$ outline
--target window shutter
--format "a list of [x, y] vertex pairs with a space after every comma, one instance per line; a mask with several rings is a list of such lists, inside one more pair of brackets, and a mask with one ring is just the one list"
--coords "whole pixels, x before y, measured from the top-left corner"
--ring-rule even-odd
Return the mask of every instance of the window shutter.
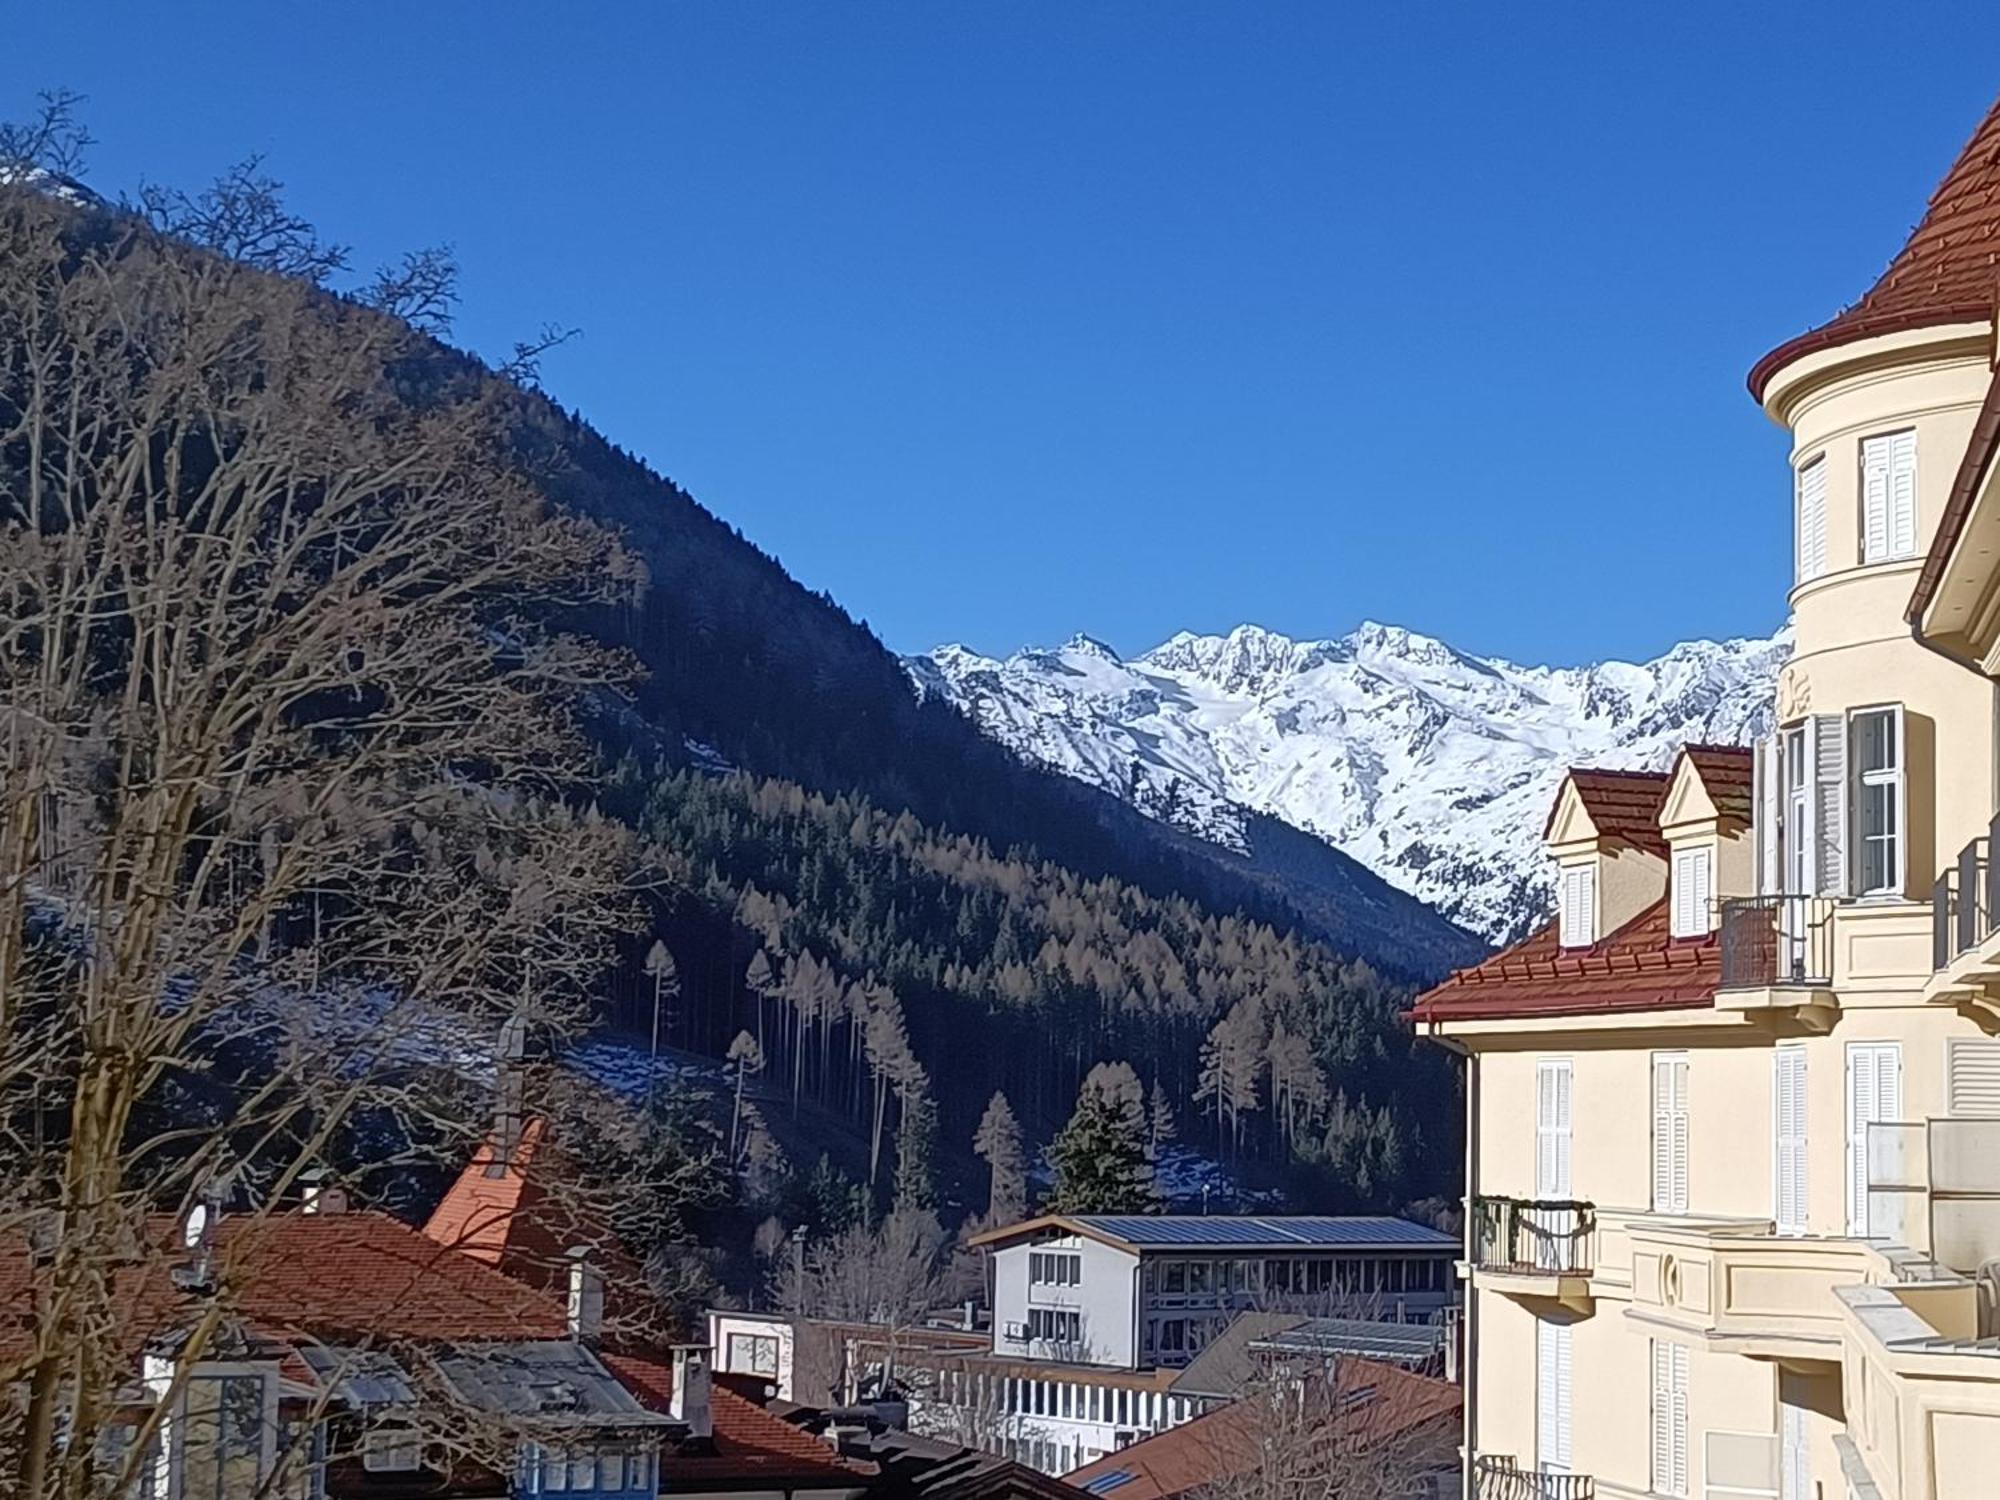
[[1781, 1399], [1779, 1445], [1780, 1469], [1780, 1500], [1811, 1500], [1811, 1475], [1807, 1432], [1804, 1409]]
[[1653, 1211], [1663, 1213], [1684, 1213], [1688, 1211], [1689, 1173], [1689, 1119], [1687, 1105], [1688, 1059], [1684, 1054], [1655, 1054], [1653, 1060]]
[[1672, 1402], [1670, 1424], [1672, 1467], [1668, 1494], [1684, 1498], [1689, 1492], [1689, 1471], [1688, 1349], [1679, 1343], [1670, 1346]]
[[1537, 1322], [1537, 1467], [1543, 1472], [1568, 1473], [1571, 1462], [1571, 1328], [1544, 1319]]
[[1801, 1234], [1805, 1232], [1807, 1151], [1806, 1112], [1806, 1051], [1802, 1046], [1786, 1045], [1774, 1049], [1774, 1218], [1779, 1234]]
[[1890, 558], [1906, 558], [1914, 556], [1916, 551], [1916, 434], [1906, 430], [1887, 439], [1889, 450], [1888, 509], [1888, 544]]
[[1826, 464], [1823, 454], [1800, 469], [1798, 476], [1798, 501], [1797, 580], [1804, 583], [1819, 576], [1827, 570]]
[[1673, 862], [1672, 932], [1675, 937], [1700, 936], [1711, 929], [1712, 877], [1712, 851], [1705, 847], [1675, 851]]
[[1867, 1126], [1872, 1123], [1896, 1121], [1902, 1109], [1899, 1043], [1853, 1043], [1847, 1048], [1847, 1104], [1848, 1234], [1866, 1236], [1869, 1232], [1867, 1149]]
[[2000, 1038], [1951, 1038], [1946, 1042], [1947, 1114], [1957, 1117], [2000, 1117]]
[[1758, 744], [1753, 760], [1758, 845], [1758, 888], [1761, 894], [1776, 894], [1782, 890], [1782, 865], [1780, 839], [1782, 785], [1782, 737], [1775, 733]]
[[1539, 1061], [1537, 1067], [1537, 1197], [1566, 1200], [1570, 1195], [1572, 1064], [1568, 1058], [1547, 1058]]
[[1809, 723], [1809, 750], [1815, 773], [1816, 894], [1840, 896], [1848, 895], [1846, 846], [1847, 816], [1846, 800], [1848, 728], [1842, 715], [1815, 715]]
[[1890, 440], [1883, 437], [1865, 439], [1862, 445], [1862, 553], [1864, 563], [1876, 563], [1886, 560], [1889, 555]]
[[1595, 941], [1595, 864], [1581, 864], [1564, 867], [1560, 873], [1559, 941], [1563, 947], [1585, 947]]

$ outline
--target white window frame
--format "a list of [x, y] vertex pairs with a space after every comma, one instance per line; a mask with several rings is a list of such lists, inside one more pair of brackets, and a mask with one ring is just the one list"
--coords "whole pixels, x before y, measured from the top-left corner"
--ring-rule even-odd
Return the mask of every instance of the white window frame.
[[1871, 435], [1861, 440], [1859, 451], [1860, 489], [1860, 554], [1864, 565], [1907, 560], [1916, 555], [1917, 511], [1917, 465], [1915, 428], [1907, 428]]
[[1847, 1233], [1852, 1236], [1867, 1237], [1870, 1230], [1867, 1184], [1867, 1125], [1898, 1121], [1902, 1112], [1902, 1047], [1898, 1041], [1853, 1041], [1845, 1049], [1844, 1105]]
[[1808, 1224], [1809, 1146], [1808, 1103], [1808, 1054], [1803, 1042], [1785, 1042], [1773, 1048], [1773, 1220], [1777, 1235], [1802, 1236]]
[[[1847, 753], [1850, 887], [1857, 897], [1884, 899], [1900, 898], [1905, 890], [1909, 839], [1907, 786], [1908, 770], [1906, 719], [1902, 704], [1890, 703], [1853, 708], [1847, 714]], [[1896, 827], [1887, 840], [1891, 864], [1886, 881], [1871, 883], [1864, 877], [1867, 867], [1867, 841], [1862, 832], [1862, 806], [1870, 794], [1887, 788]], [[1890, 741], [1893, 763], [1890, 767], [1863, 771], [1859, 751], [1862, 721], [1879, 715], [1888, 717], [1891, 725]]]
[[1813, 794], [1814, 770], [1806, 722], [1784, 727], [1779, 736], [1780, 797], [1783, 816], [1781, 843], [1783, 867], [1779, 889], [1789, 895], [1813, 894], [1815, 883], [1815, 851]]
[[1798, 467], [1795, 479], [1796, 510], [1795, 575], [1797, 583], [1809, 582], [1828, 572], [1827, 469], [1826, 455], [1822, 451]]
[[1712, 928], [1712, 907], [1714, 850], [1710, 845], [1703, 844], [1673, 851], [1671, 870], [1672, 891], [1671, 912], [1671, 935], [1680, 938], [1705, 936]]
[[1685, 1051], [1665, 1051], [1651, 1053], [1652, 1155], [1652, 1213], [1683, 1215], [1689, 1212], [1689, 1170], [1691, 1115], [1689, 1107], [1690, 1055]]
[[1566, 949], [1591, 946], [1597, 939], [1598, 915], [1597, 866], [1594, 860], [1560, 866], [1558, 873], [1559, 912], [1559, 945]]

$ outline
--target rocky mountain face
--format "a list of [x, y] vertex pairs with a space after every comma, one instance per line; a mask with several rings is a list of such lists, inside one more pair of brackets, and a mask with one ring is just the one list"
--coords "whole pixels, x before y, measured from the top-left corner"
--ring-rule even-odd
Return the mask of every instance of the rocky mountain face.
[[1789, 638], [1684, 642], [1653, 661], [1546, 668], [1472, 656], [1431, 637], [1372, 621], [1339, 639], [1300, 641], [1247, 624], [1218, 637], [1182, 633], [1131, 661], [1082, 634], [1057, 649], [1026, 649], [1000, 661], [951, 644], [906, 661], [921, 694], [953, 702], [990, 736], [1028, 761], [1086, 781], [1199, 838], [1233, 849], [1243, 849], [1250, 814], [1269, 814], [1329, 843], [1456, 922], [1498, 943], [1529, 931], [1547, 913], [1552, 882], [1539, 844], [1545, 815], [1565, 769], [1572, 764], [1662, 769], [1683, 742], [1742, 743], [1766, 731], [1777, 672], [1789, 653]]

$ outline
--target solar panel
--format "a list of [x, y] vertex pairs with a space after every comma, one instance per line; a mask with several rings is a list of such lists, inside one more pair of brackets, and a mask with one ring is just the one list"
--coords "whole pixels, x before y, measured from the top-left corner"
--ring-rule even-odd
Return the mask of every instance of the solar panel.
[[1100, 1495], [1106, 1494], [1132, 1481], [1135, 1476], [1127, 1469], [1118, 1469], [1096, 1476], [1084, 1484], [1082, 1488], [1085, 1493]]
[[1308, 1216], [1080, 1215], [1075, 1221], [1112, 1238], [1151, 1248], [1178, 1247], [1398, 1246], [1407, 1248], [1449, 1250], [1459, 1245], [1457, 1238], [1423, 1225], [1390, 1216]]

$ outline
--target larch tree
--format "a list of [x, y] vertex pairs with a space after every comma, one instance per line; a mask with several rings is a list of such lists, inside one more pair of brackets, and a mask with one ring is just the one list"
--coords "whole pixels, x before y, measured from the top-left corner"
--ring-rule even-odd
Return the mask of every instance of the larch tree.
[[[578, 796], [595, 763], [575, 724], [579, 697], [617, 689], [624, 665], [554, 627], [563, 612], [613, 601], [635, 569], [608, 534], [552, 509], [511, 455], [525, 396], [380, 312], [173, 240], [129, 215], [67, 205], [0, 171], [0, 1236], [36, 1245], [38, 1290], [0, 1364], [0, 1385], [21, 1392], [8, 1493], [44, 1498], [129, 1487], [173, 1392], [156, 1402], [110, 1477], [95, 1472], [132, 1380], [120, 1292], [151, 1258], [179, 1253], [154, 1216], [228, 1199], [245, 1246], [311, 1170], [405, 1171], [441, 1141], [455, 1161], [486, 1128], [487, 1110], [437, 1083], [459, 1038], [494, 1037], [510, 1019], [557, 1036], [587, 1021], [589, 989], [637, 918], [624, 882], [635, 858], [629, 833]], [[211, 1300], [182, 1331], [179, 1369], [204, 1357], [235, 1289], [224, 1264]]]
[[993, 1227], [1016, 1222], [1025, 1216], [1027, 1204], [1027, 1162], [1022, 1129], [1004, 1093], [996, 1092], [988, 1103], [973, 1140], [973, 1151], [988, 1165], [990, 1175], [988, 1221]]
[[765, 1060], [762, 1048], [752, 1034], [745, 1030], [739, 1032], [728, 1049], [726, 1060], [732, 1081], [733, 1091], [729, 1153], [732, 1165], [739, 1159], [739, 1139], [747, 1078], [763, 1071]]

